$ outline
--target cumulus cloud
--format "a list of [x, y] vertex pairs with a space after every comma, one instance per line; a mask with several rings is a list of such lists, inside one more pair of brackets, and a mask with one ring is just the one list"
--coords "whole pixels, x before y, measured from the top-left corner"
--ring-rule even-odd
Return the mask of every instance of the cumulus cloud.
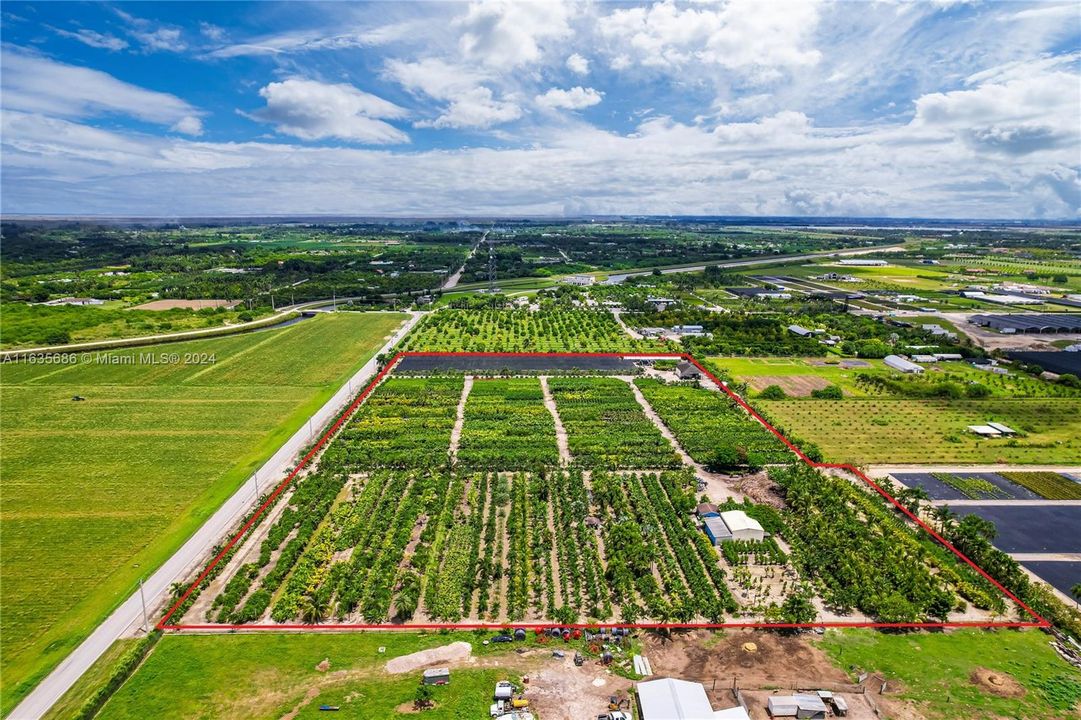
[[199, 24], [201, 34], [208, 39], [214, 41], [219, 42], [224, 40], [226, 36], [224, 28], [202, 20]]
[[536, 96], [535, 100], [540, 106], [556, 109], [578, 110], [598, 104], [603, 100], [603, 93], [591, 88], [584, 88], [579, 85], [566, 90], [551, 87], [546, 93]]
[[589, 60], [578, 53], [574, 53], [568, 57], [565, 64], [568, 69], [579, 75], [586, 75], [589, 71]]
[[1043, 60], [1025, 64], [1012, 64], [982, 72], [969, 78], [967, 82], [971, 89], [926, 94], [915, 101], [916, 111], [911, 124], [916, 129], [951, 134], [977, 149], [1020, 155], [1056, 148], [1077, 147], [1081, 144], [1081, 125], [1078, 121], [1078, 112], [1081, 107], [1081, 78], [1076, 72], [1065, 69], [1063, 60], [1052, 62]]
[[368, 144], [393, 144], [409, 142], [407, 134], [383, 120], [404, 118], [407, 114], [406, 110], [390, 102], [347, 84], [331, 84], [300, 78], [291, 78], [284, 81], [269, 83], [258, 92], [266, 102], [266, 106], [248, 115], [254, 119], [275, 125], [277, 132], [308, 140], [334, 138]]
[[[6, 46], [0, 53], [0, 62], [3, 66], [2, 82], [4, 111], [15, 110], [66, 117], [82, 118], [115, 114], [163, 125], [177, 124], [189, 118], [196, 119], [203, 113], [174, 95], [148, 90], [119, 80], [104, 72], [59, 62]], [[189, 129], [195, 127], [189, 119], [186, 124]]]
[[119, 51], [125, 49], [129, 46], [128, 42], [115, 36], [84, 28], [80, 28], [74, 32], [57, 28], [53, 28], [54, 32], [63, 37], [76, 40], [91, 47], [113, 51]]
[[384, 69], [384, 76], [398, 83], [411, 92], [447, 103], [434, 119], [420, 120], [414, 124], [418, 127], [447, 128], [470, 128], [481, 129], [518, 119], [522, 116], [522, 110], [515, 101], [505, 98], [496, 98], [491, 88], [481, 84], [492, 78], [489, 72], [435, 58], [428, 58], [413, 62], [389, 60]]
[[616, 69], [626, 69], [635, 65], [667, 71], [678, 71], [691, 66], [717, 66], [740, 71], [755, 81], [774, 79], [784, 70], [813, 65], [819, 61], [821, 53], [811, 46], [812, 35], [818, 21], [818, 3], [805, 0], [779, 0], [765, 3], [754, 0], [731, 0], [715, 5], [682, 8], [672, 0], [664, 0], [648, 6], [618, 9], [600, 19], [598, 29], [611, 56], [610, 65]]
[[493, 67], [513, 68], [540, 60], [546, 42], [559, 40], [570, 36], [573, 32], [569, 22], [573, 11], [570, 4], [561, 0], [542, 1], [534, 0], [484, 0], [471, 3], [466, 14], [455, 23], [461, 31], [459, 44], [464, 55]]
[[418, 121], [415, 125], [419, 127], [448, 128], [471, 128], [482, 129], [518, 119], [522, 116], [522, 110], [516, 103], [495, 99], [491, 90], [482, 86], [465, 91], [453, 99], [443, 113], [433, 120]]

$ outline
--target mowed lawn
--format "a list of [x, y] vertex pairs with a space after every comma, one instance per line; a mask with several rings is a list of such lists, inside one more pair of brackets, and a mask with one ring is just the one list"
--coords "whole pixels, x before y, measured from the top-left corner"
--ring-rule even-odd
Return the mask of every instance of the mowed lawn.
[[[487, 717], [495, 682], [505, 679], [519, 684], [524, 662], [507, 646], [482, 646], [477, 634], [463, 632], [442, 634], [394, 633], [220, 635], [216, 636], [165, 636], [130, 680], [110, 699], [99, 716], [103, 720], [120, 720], [173, 717], [210, 720], [280, 718], [295, 710], [299, 719], [324, 717], [318, 709], [321, 704], [340, 706], [337, 718], [397, 718], [397, 708], [411, 709], [422, 671], [391, 675], [385, 672], [384, 663], [395, 657], [461, 640], [472, 643], [474, 654], [502, 656], [499, 666], [454, 667], [450, 685], [433, 688], [435, 707], [422, 715], [430, 720]], [[327, 673], [316, 668], [324, 659], [331, 663]]]
[[[848, 629], [829, 631], [818, 644], [842, 668], [853, 673], [874, 672], [883, 674], [894, 688], [892, 697], [913, 702], [921, 715], [931, 720], [951, 720], [955, 718], [1022, 718], [1026, 720], [1045, 720], [1077, 718], [1081, 709], [1081, 672], [1062, 661], [1048, 643], [1049, 636], [1039, 631], [1010, 631], [962, 630], [945, 633], [913, 633], [893, 634]], [[1024, 691], [996, 694], [974, 682], [973, 675], [979, 672], [997, 675], [1005, 684], [1012, 680], [1019, 684]]]
[[[841, 400], [809, 400], [757, 401], [776, 425], [806, 441], [816, 443], [829, 461], [865, 464], [916, 463], [964, 463], [1073, 464], [1081, 460], [1081, 398], [994, 398], [983, 400], [918, 400], [879, 398], [852, 398]], [[983, 424], [989, 421], [1001, 422], [1022, 433], [1024, 437], [983, 439], [966, 430], [969, 425]]]
[[6, 713], [100, 621], [172, 552], [354, 372], [380, 348], [406, 316], [392, 313], [322, 315], [285, 328], [215, 339], [114, 351], [108, 357], [193, 353], [214, 355], [213, 363], [110, 364], [90, 358], [73, 366], [7, 364], [0, 368], [0, 399], [2, 403], [0, 461], [2, 542], [0, 554], [2, 712]]

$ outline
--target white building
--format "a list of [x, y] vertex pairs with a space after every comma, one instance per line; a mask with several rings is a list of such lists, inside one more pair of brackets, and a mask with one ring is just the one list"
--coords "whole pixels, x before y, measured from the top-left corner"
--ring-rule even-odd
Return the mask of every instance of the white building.
[[596, 279], [592, 276], [588, 275], [571, 275], [564, 278], [564, 282], [572, 285], [583, 286], [589, 286], [594, 284]]
[[636, 683], [636, 691], [639, 707], [638, 717], [642, 720], [750, 720], [749, 716], [742, 706], [714, 711], [702, 683], [669, 678]]
[[924, 372], [924, 368], [897, 355], [887, 355], [884, 359], [884, 364], [903, 373], [910, 374], [916, 374]]
[[764, 539], [765, 533], [763, 528], [759, 522], [741, 510], [733, 510], [720, 513], [720, 518], [730, 532], [733, 539], [740, 540], [751, 540], [760, 541]]

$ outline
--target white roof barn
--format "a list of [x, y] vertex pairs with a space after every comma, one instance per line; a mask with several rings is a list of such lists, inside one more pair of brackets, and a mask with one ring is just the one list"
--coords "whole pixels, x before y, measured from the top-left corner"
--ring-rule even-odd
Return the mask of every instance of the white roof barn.
[[669, 678], [637, 683], [636, 687], [640, 709], [641, 720], [713, 720], [714, 712], [702, 684], [676, 679]]
[[720, 513], [721, 519], [731, 533], [733, 539], [742, 540], [763, 540], [765, 533], [761, 524], [741, 510], [731, 510]]
[[924, 371], [923, 367], [907, 360], [897, 355], [887, 355], [883, 360], [885, 365], [904, 373], [920, 373]]

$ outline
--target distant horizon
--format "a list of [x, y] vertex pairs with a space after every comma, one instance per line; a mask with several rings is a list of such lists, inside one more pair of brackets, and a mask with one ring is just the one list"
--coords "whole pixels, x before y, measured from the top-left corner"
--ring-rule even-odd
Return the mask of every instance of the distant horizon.
[[622, 222], [653, 221], [714, 222], [722, 224], [774, 224], [797, 225], [852, 223], [891, 225], [922, 223], [932, 225], [951, 223], [997, 226], [1032, 226], [1081, 227], [1081, 220], [1074, 218], [1025, 218], [897, 216], [796, 215], [617, 214], [545, 215], [511, 214], [504, 215], [482, 214], [444, 214], [416, 215], [327, 213], [245, 214], [148, 215], [116, 213], [0, 213], [0, 222], [34, 221], [51, 222], [97, 221], [173, 223], [231, 221], [235, 220], [302, 223], [317, 222], [474, 222], [562, 222], [617, 221]]

